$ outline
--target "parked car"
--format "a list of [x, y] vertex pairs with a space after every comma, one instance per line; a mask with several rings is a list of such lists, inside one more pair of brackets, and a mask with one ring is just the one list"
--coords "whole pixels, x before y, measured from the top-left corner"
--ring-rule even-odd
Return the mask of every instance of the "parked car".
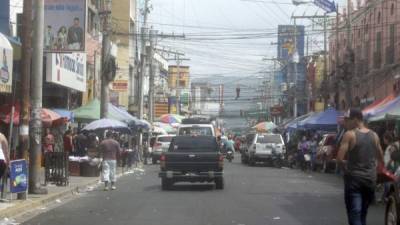
[[242, 163], [247, 163], [251, 166], [253, 166], [258, 162], [269, 162], [275, 164], [280, 163], [274, 166], [280, 167], [284, 159], [284, 156], [286, 152], [286, 148], [282, 136], [279, 134], [269, 134], [271, 133], [265, 134], [256, 133], [254, 134], [250, 134], [246, 136], [246, 146], [243, 150], [242, 155]]
[[161, 179], [162, 190], [169, 190], [175, 182], [215, 182], [217, 189], [223, 189], [224, 185], [223, 172], [224, 158], [221, 152], [215, 137], [211, 136], [175, 136], [173, 139], [167, 152], [163, 152], [160, 158], [160, 171], [159, 176]]
[[152, 163], [155, 164], [156, 164], [159, 159], [160, 161], [160, 157], [162, 153], [167, 151], [173, 138], [176, 135], [160, 135], [156, 137], [152, 149], [153, 147], [152, 158]]
[[319, 144], [317, 149], [316, 160], [315, 162], [317, 167], [321, 169], [322, 172], [328, 172], [333, 171], [336, 167], [336, 159], [338, 151], [338, 149], [336, 143], [336, 134], [325, 134]]

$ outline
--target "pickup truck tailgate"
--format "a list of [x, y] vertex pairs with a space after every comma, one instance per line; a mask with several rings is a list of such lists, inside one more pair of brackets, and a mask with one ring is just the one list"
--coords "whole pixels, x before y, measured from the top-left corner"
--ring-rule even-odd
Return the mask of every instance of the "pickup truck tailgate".
[[220, 154], [216, 152], [169, 152], [165, 154], [165, 170], [170, 171], [194, 172], [199, 172], [216, 171], [220, 170], [219, 166], [219, 162]]

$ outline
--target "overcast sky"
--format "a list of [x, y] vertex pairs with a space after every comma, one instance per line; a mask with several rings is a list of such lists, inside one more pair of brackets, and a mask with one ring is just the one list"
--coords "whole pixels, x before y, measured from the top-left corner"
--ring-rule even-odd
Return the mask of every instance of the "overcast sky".
[[[163, 47], [170, 47], [186, 54], [186, 58], [191, 58], [186, 64], [190, 65], [192, 77], [207, 77], [220, 74], [225, 75], [256, 76], [264, 71], [270, 71], [273, 63], [261, 59], [276, 57], [277, 29], [279, 24], [292, 24], [291, 15], [320, 15], [324, 12], [312, 4], [297, 7], [292, 5], [290, 0], [151, 0], [152, 10], [150, 16], [150, 24], [156, 29], [164, 33], [186, 34], [186, 40], [161, 39], [159, 45]], [[323, 50], [321, 35], [315, 35], [310, 37], [309, 46], [310, 52]], [[310, 25], [309, 20], [297, 21], [297, 24]], [[345, 5], [340, 1], [341, 7]]]

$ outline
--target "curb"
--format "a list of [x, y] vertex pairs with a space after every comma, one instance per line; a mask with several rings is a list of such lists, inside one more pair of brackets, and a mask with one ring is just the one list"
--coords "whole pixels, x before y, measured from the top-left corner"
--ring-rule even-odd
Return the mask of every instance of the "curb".
[[[73, 195], [74, 192], [78, 192], [79, 190], [80, 189], [85, 188], [88, 186], [90, 186], [98, 184], [101, 179], [100, 177], [96, 179], [86, 183], [75, 185], [77, 186], [69, 187], [67, 190], [52, 194], [48, 194], [44, 197], [39, 200], [33, 201], [25, 200], [21, 200], [24, 201], [13, 206], [8, 207], [4, 209], [0, 210], [0, 218], [12, 218], [25, 213], [31, 209], [37, 208], [41, 206], [45, 205], [58, 199], [67, 197], [68, 196]], [[117, 174], [118, 178], [124, 176], [124, 172], [120, 172]]]

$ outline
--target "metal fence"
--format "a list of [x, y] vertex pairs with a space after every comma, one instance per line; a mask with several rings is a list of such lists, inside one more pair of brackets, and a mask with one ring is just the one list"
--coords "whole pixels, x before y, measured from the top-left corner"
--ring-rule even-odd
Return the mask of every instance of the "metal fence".
[[67, 186], [69, 183], [69, 154], [64, 152], [53, 152], [49, 153], [45, 153], [45, 184], [52, 183], [53, 183], [59, 186]]

